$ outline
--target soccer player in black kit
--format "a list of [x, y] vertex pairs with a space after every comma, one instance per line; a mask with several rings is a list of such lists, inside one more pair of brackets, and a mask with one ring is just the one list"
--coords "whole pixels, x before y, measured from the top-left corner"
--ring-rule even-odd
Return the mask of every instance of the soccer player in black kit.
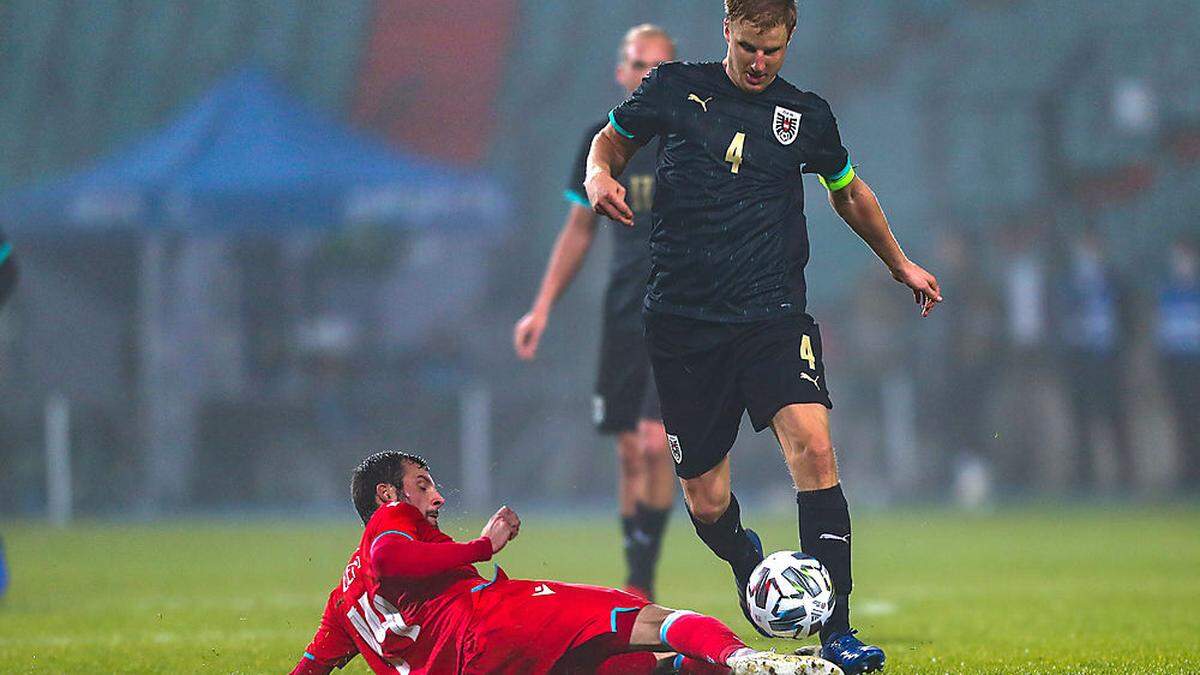
[[728, 49], [723, 63], [666, 63], [651, 72], [632, 96], [610, 113], [609, 124], [594, 138], [585, 183], [590, 203], [599, 214], [630, 224], [626, 190], [615, 179], [638, 148], [658, 136], [659, 144], [651, 236], [651, 272], [644, 308], [645, 334], [656, 379], [668, 441], [696, 531], [709, 548], [732, 566], [744, 612], [747, 577], [764, 555], [758, 536], [741, 525], [739, 504], [731, 492], [729, 455], [743, 413], [748, 411], [755, 430], [773, 429], [796, 487], [801, 549], [823, 562], [833, 578], [836, 600], [833, 616], [821, 631], [821, 656], [853, 674], [882, 668], [884, 651], [859, 640], [851, 629], [848, 599], [852, 589], [850, 520], [830, 437], [828, 410], [832, 407], [825, 378], [819, 328], [806, 311], [804, 268], [809, 255], [800, 173], [816, 173], [829, 192], [830, 204], [888, 267], [893, 277], [911, 290], [924, 316], [942, 299], [935, 277], [904, 256], [872, 191], [855, 172], [827, 102], [778, 78], [797, 19], [795, 0], [726, 0], [724, 28]]
[[[603, 331], [592, 418], [601, 433], [616, 435], [619, 466], [618, 498], [628, 573], [625, 590], [653, 600], [654, 575], [668, 516], [675, 497], [674, 474], [643, 334], [641, 311], [649, 269], [650, 209], [654, 187], [655, 154], [648, 148], [632, 157], [621, 179], [633, 211], [633, 228], [605, 220], [612, 232], [614, 244], [603, 308]], [[593, 137], [607, 122], [607, 118], [588, 128], [563, 195], [571, 205], [533, 305], [514, 327], [514, 347], [520, 359], [533, 359], [553, 306], [579, 270], [594, 238], [598, 219], [588, 203], [584, 186], [586, 161]], [[664, 30], [648, 23], [630, 28], [620, 46], [615, 78], [629, 96], [653, 67], [676, 56], [674, 43]]]

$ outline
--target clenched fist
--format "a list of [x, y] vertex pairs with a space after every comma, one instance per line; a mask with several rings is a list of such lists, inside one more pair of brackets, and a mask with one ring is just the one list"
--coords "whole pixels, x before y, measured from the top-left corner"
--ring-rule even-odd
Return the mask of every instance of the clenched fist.
[[511, 540], [516, 538], [519, 532], [520, 520], [515, 511], [506, 506], [502, 506], [490, 519], [481, 532], [481, 536], [486, 537], [491, 541], [493, 554], [498, 553]]

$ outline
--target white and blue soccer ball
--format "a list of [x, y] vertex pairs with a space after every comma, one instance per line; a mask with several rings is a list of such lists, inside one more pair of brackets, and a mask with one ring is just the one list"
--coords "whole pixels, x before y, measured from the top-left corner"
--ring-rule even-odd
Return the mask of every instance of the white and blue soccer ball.
[[761, 630], [775, 637], [788, 638], [805, 638], [817, 633], [832, 614], [834, 603], [834, 589], [829, 573], [818, 560], [801, 552], [781, 551], [768, 556], [753, 570], [746, 588], [748, 606], [752, 620]]

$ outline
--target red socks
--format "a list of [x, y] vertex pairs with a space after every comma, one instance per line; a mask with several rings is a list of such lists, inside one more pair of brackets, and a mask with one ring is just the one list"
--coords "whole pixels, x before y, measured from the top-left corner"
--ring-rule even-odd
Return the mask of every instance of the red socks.
[[733, 631], [717, 619], [685, 610], [672, 612], [663, 622], [660, 632], [660, 638], [663, 644], [684, 656], [722, 666], [726, 666], [726, 661], [731, 654], [746, 647]]

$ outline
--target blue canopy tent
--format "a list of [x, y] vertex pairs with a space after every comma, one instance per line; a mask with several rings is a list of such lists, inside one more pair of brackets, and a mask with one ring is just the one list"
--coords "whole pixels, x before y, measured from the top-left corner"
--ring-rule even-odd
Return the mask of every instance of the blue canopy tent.
[[318, 113], [291, 97], [258, 69], [246, 69], [223, 80], [164, 129], [89, 168], [0, 197], [0, 221], [7, 230], [47, 232], [78, 227], [91, 229], [118, 226], [154, 229], [237, 231], [340, 226], [362, 222], [412, 228], [430, 227], [493, 231], [503, 228], [509, 211], [504, 192], [486, 176], [445, 167], [389, 148]]
[[[203, 383], [216, 380], [204, 364], [218, 340], [212, 340], [212, 311], [234, 238], [243, 233], [288, 235], [299, 229], [335, 229], [361, 224], [426, 232], [470, 232], [472, 241], [501, 233], [508, 225], [508, 195], [487, 176], [444, 166], [390, 148], [311, 109], [289, 95], [260, 70], [247, 69], [225, 78], [163, 129], [83, 170], [0, 195], [0, 228], [30, 242], [85, 232], [134, 231], [141, 239], [137, 278], [139, 418], [146, 451], [147, 508], [169, 505], [188, 487], [183, 484], [195, 445], [196, 425], [193, 412]], [[97, 369], [90, 363], [112, 351], [78, 312], [56, 312], [38, 302], [47, 309], [29, 326], [76, 358], [56, 360], [78, 365], [60, 367], [45, 385], [48, 391], [81, 391], [77, 374]], [[71, 301], [91, 312], [98, 289], [47, 282], [38, 291], [65, 305]]]

